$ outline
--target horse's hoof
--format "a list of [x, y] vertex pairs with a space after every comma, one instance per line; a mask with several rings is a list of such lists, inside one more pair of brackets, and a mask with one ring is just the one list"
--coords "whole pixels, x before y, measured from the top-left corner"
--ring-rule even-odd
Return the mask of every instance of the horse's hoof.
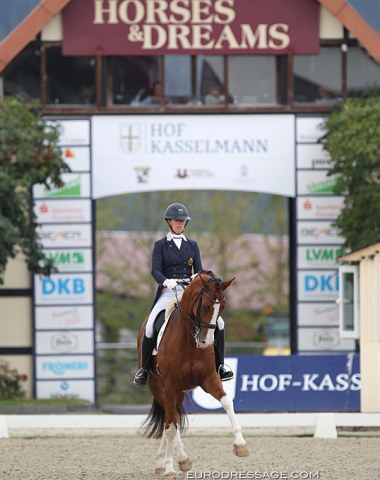
[[192, 462], [189, 457], [188, 458], [182, 461], [178, 461], [178, 463], [179, 467], [182, 472], [185, 472], [190, 470], [192, 466]]
[[175, 472], [170, 472], [164, 475], [164, 480], [176, 480], [177, 478], [177, 476]]
[[155, 474], [160, 476], [164, 475], [165, 471], [165, 468], [163, 467], [157, 467], [155, 470]]
[[249, 455], [249, 452], [246, 444], [243, 444], [239, 445], [234, 445], [233, 450], [233, 452], [236, 456], [241, 457], [245, 457]]

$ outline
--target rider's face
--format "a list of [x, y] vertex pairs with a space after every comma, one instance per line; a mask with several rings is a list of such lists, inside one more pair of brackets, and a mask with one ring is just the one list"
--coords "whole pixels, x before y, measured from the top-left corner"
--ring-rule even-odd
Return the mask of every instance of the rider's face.
[[168, 220], [169, 225], [174, 233], [179, 235], [183, 233], [185, 226], [185, 220], [179, 220], [171, 219], [173, 220]]

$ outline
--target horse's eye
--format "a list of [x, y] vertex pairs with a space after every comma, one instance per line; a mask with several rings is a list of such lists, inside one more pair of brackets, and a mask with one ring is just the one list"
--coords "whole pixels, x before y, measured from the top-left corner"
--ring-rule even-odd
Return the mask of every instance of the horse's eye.
[[210, 310], [210, 306], [206, 305], [202, 305], [204, 306], [202, 308], [204, 312], [208, 312]]

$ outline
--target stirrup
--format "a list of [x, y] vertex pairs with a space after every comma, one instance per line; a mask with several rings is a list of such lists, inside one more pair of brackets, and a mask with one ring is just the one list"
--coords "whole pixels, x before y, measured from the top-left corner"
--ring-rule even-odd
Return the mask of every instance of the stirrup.
[[149, 376], [148, 372], [149, 371], [143, 368], [140, 368], [136, 374], [135, 375], [133, 383], [138, 385], [142, 385], [143, 386], [147, 384]]
[[231, 370], [227, 370], [227, 369], [223, 364], [221, 365], [220, 365], [218, 369], [218, 373], [220, 377], [222, 382], [225, 381], [231, 380], [233, 377], [233, 373]]

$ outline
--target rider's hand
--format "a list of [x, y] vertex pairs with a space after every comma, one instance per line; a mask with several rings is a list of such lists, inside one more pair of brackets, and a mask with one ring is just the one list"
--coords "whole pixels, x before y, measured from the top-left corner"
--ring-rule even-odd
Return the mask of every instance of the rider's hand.
[[169, 289], [174, 289], [176, 287], [178, 283], [176, 279], [166, 279], [163, 283], [164, 286]]

